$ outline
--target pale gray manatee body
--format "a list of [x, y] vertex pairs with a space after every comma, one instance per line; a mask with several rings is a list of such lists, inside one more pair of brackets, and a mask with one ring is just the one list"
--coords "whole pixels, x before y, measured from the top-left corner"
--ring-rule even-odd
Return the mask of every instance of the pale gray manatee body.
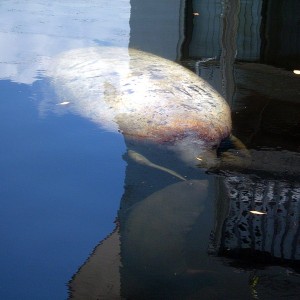
[[231, 121], [230, 110], [225, 100], [206, 82], [190, 71], [176, 63], [154, 55], [133, 49], [108, 47], [93, 47], [72, 50], [65, 52], [55, 58], [48, 72], [49, 76], [62, 103], [69, 103], [68, 105], [56, 106], [56, 109], [69, 110], [95, 122], [105, 129], [116, 132], [120, 132], [127, 138], [152, 142], [166, 145], [179, 154], [184, 161], [196, 163], [195, 158], [200, 154], [213, 155], [210, 150], [218, 146], [221, 140], [229, 136], [231, 129]]

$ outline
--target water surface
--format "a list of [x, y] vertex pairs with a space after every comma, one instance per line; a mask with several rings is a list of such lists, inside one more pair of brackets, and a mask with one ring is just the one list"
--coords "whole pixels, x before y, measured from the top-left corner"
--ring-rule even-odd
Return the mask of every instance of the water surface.
[[[297, 299], [299, 292], [299, 261], [300, 257], [299, 232], [300, 174], [299, 139], [300, 126], [299, 91], [299, 77], [292, 71], [300, 69], [299, 35], [297, 29], [300, 8], [297, 1], [166, 1], [162, 2], [126, 0], [102, 1], [26, 1], [2, 1], [0, 8], [0, 37], [2, 46], [0, 52], [0, 135], [1, 267], [0, 299], [190, 299]], [[81, 114], [68, 109], [69, 98], [57, 94], [47, 73], [54, 57], [64, 51], [91, 46], [133, 47], [180, 63], [208, 81], [229, 102], [232, 112], [233, 132], [247, 148], [251, 156], [251, 163], [246, 166], [230, 142], [223, 143], [218, 155], [237, 154], [234, 166], [225, 163], [221, 168], [203, 169], [186, 165], [177, 155], [165, 148], [125, 139], [122, 135], [109, 132]], [[128, 156], [127, 149], [134, 150], [153, 162], [186, 177], [186, 183], [169, 173], [137, 163]]]

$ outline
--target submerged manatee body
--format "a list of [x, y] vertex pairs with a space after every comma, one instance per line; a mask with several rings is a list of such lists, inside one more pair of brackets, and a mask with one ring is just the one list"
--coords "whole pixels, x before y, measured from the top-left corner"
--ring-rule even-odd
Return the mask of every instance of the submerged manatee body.
[[212, 147], [218, 146], [221, 140], [230, 134], [231, 126], [230, 109], [225, 101], [209, 84], [187, 69], [173, 62], [151, 54], [132, 49], [105, 47], [93, 47], [73, 50], [63, 53], [54, 60], [51, 68], [48, 73], [62, 102], [69, 101], [68, 109], [90, 119], [111, 131], [119, 131], [127, 138], [139, 139], [157, 143], [165, 143], [178, 152], [184, 160], [194, 159], [198, 154]]

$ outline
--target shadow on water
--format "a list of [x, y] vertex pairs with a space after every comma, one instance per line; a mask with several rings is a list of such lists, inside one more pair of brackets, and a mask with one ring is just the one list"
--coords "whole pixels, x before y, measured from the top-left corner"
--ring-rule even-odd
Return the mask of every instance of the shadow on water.
[[[127, 148], [143, 154], [152, 162], [184, 176], [187, 180], [183, 181], [165, 172], [136, 163], [127, 154], [123, 156], [127, 164], [124, 194], [122, 198], [115, 231], [97, 247], [91, 256], [70, 282], [71, 298], [79, 299], [92, 292], [94, 297], [136, 299], [273, 299], [284, 297], [297, 300], [299, 293], [299, 270], [300, 248], [299, 242], [300, 166], [299, 143], [300, 121], [299, 104], [299, 79], [292, 71], [299, 68], [299, 36], [295, 36], [294, 26], [299, 5], [294, 1], [287, 2], [277, 1], [247, 1], [201, 2], [187, 1], [180, 10], [185, 13], [182, 46], [177, 59], [211, 83], [228, 101], [232, 107], [233, 133], [243, 141], [246, 147], [237, 147], [230, 141], [224, 141], [218, 151], [219, 163], [217, 167], [209, 168], [205, 172], [182, 163], [172, 152], [157, 146], [126, 140]], [[149, 45], [143, 43], [139, 34], [144, 29], [138, 29], [132, 25], [146, 15], [142, 7], [132, 0], [136, 14], [131, 16], [132, 35], [131, 46], [149, 50]], [[287, 36], [296, 40], [291, 47]], [[280, 28], [278, 33], [273, 30], [274, 23]], [[160, 49], [150, 49], [158, 54]]]

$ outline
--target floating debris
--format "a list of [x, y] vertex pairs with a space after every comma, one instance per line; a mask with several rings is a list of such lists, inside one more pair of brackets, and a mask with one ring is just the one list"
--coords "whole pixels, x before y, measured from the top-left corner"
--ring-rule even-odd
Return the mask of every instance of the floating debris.
[[67, 101], [62, 102], [58, 103], [55, 105], [65, 106], [63, 105], [67, 105], [71, 102]]
[[268, 213], [265, 212], [258, 211], [252, 210], [251, 210], [250, 213], [260, 215], [264, 215]]

